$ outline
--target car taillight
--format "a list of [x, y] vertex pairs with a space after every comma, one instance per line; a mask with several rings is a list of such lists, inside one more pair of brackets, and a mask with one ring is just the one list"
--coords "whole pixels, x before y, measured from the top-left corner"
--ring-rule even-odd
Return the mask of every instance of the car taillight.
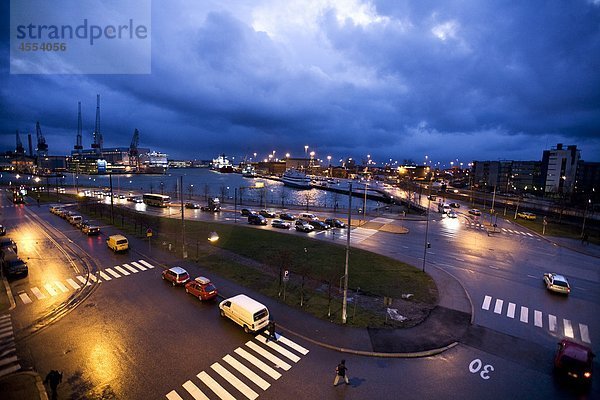
[[591, 376], [591, 372], [587, 371], [585, 372], [584, 372], [583, 376], [586, 378], [590, 378]]

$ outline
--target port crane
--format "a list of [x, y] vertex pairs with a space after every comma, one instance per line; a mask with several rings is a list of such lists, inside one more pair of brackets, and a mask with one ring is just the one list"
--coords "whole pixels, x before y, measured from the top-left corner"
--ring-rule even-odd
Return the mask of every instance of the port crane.
[[16, 130], [16, 146], [15, 153], [20, 155], [24, 155], [25, 151], [22, 142], [20, 138], [19, 132], [20, 131]]
[[137, 128], [134, 131], [134, 132], [129, 150], [130, 164], [130, 165], [135, 167], [136, 172], [139, 172], [139, 153], [138, 149], [139, 141], [139, 132]]
[[37, 121], [36, 124], [37, 146], [36, 151], [37, 149], [37, 156], [39, 157], [43, 157], [47, 156], [48, 150], [48, 146], [44, 137], [42, 133], [39, 121]]
[[81, 153], [82, 149], [83, 149], [82, 140], [82, 127], [81, 106], [81, 102], [78, 102], [78, 122], [77, 131], [76, 144], [73, 148], [78, 152], [76, 153]]

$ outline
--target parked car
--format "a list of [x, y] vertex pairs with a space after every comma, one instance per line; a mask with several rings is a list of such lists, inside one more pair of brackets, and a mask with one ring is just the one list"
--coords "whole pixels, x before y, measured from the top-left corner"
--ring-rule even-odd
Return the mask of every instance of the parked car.
[[0, 239], [0, 253], [2, 253], [7, 249], [9, 248], [17, 254], [18, 250], [16, 242], [10, 238], [9, 238], [4, 237]]
[[318, 217], [311, 213], [300, 213], [299, 218], [300, 220], [309, 221], [318, 221], [319, 219]]
[[451, 211], [447, 213], [447, 216], [450, 218], [457, 218], [458, 216], [458, 215], [455, 211]]
[[185, 208], [192, 209], [199, 209], [200, 207], [201, 206], [197, 203], [193, 202], [186, 202], [185, 204]]
[[309, 224], [313, 226], [316, 230], [325, 230], [330, 229], [330, 225], [322, 221], [318, 221], [309, 221]]
[[298, 218], [294, 215], [289, 213], [281, 213], [279, 216], [280, 219], [289, 221], [293, 221], [297, 219]]
[[281, 219], [273, 219], [271, 222], [271, 226], [275, 227], [276, 228], [289, 229], [291, 225], [290, 223]]
[[302, 220], [297, 220], [295, 223], [295, 228], [297, 231], [306, 232], [312, 232], [315, 228], [307, 222]]
[[592, 370], [594, 354], [591, 349], [581, 344], [566, 339], [562, 339], [558, 344], [558, 348], [554, 360], [554, 367], [556, 372], [568, 378], [573, 379], [578, 382], [586, 384], [590, 384], [592, 380]]
[[451, 202], [450, 204], [449, 202], [449, 206], [453, 208], [460, 208], [460, 204], [459, 204], [455, 202]]
[[481, 215], [481, 211], [477, 209], [470, 209], [468, 212], [468, 213], [476, 216], [480, 216]]
[[89, 221], [85, 221], [87, 222], [82, 223], [81, 227], [82, 233], [83, 233], [89, 236], [94, 235], [98, 235], [100, 232], [100, 227], [96, 225]]
[[267, 225], [267, 221], [266, 218], [261, 215], [257, 214], [252, 214], [248, 215], [248, 222], [249, 224], [260, 225]]
[[528, 212], [519, 212], [517, 215], [518, 218], [520, 218], [528, 220], [536, 220], [536, 215], [532, 213]]
[[59, 206], [52, 206], [48, 208], [51, 213], [56, 215], [58, 211], [59, 210], [63, 208]]
[[10, 278], [19, 277], [24, 277], [28, 275], [28, 267], [26, 263], [21, 259], [17, 256], [16, 250], [11, 247], [3, 249], [1, 260], [0, 258], [0, 267], [4, 275]]
[[179, 285], [183, 285], [189, 281], [190, 277], [187, 271], [181, 267], [176, 266], [166, 270], [162, 271], [162, 279], [170, 282], [174, 286]]
[[567, 280], [564, 276], [558, 274], [552, 273], [544, 273], [543, 278], [544, 283], [547, 289], [551, 291], [568, 295], [570, 292], [570, 286]]
[[437, 196], [435, 195], [429, 195], [427, 198], [432, 201], [433, 201], [437, 200]]
[[324, 220], [324, 222], [333, 228], [345, 228], [346, 226], [346, 224], [340, 220], [336, 218], [329, 218]]
[[255, 214], [255, 212], [249, 209], [243, 208], [245, 209], [242, 209], [240, 213], [241, 213], [242, 216], [248, 216], [252, 214]]
[[126, 251], [129, 249], [129, 245], [128, 240], [125, 236], [121, 235], [112, 235], [107, 238], [106, 242], [109, 249], [113, 250], [113, 252]]
[[218, 293], [216, 288], [208, 278], [202, 276], [189, 281], [185, 285], [185, 289], [186, 293], [190, 294], [196, 297], [200, 300], [210, 300], [216, 298]]
[[259, 211], [259, 215], [260, 215], [266, 218], [276, 218], [276, 214], [272, 211], [263, 209]]

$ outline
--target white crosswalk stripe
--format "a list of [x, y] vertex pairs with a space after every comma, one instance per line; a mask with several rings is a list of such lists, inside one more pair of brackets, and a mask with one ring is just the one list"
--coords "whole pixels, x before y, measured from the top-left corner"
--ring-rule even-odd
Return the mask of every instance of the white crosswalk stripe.
[[259, 395], [233, 374], [218, 363], [215, 363], [210, 367], [214, 370], [231, 384], [249, 399], [252, 400], [256, 399]]
[[21, 368], [16, 352], [16, 348], [14, 338], [14, 333], [10, 314], [5, 314], [0, 316], [0, 377], [7, 375], [20, 370]]
[[28, 304], [32, 302], [31, 298], [29, 297], [27, 293], [19, 293], [19, 296], [24, 304]]
[[67, 283], [76, 290], [81, 288], [80, 287], [73, 279], [69, 278], [70, 279], [66, 279]]
[[[153, 265], [144, 260], [139, 260], [138, 259], [139, 263], [145, 264], [144, 265], [151, 269], [156, 268]], [[136, 264], [134, 261], [132, 264]]]
[[255, 384], [261, 388], [261, 389], [266, 390], [270, 387], [269, 383], [236, 359], [229, 354], [222, 358], [226, 362], [231, 366], [251, 380]]
[[[195, 377], [203, 384], [199, 386], [192, 380], [186, 381], [182, 386], [185, 391], [195, 399], [211, 399], [232, 400], [241, 398], [251, 400], [255, 400], [259, 397], [258, 388], [266, 391], [271, 385], [266, 378], [277, 380], [283, 375], [275, 369], [287, 371], [292, 367], [273, 354], [272, 351], [296, 363], [302, 358], [294, 352], [303, 355], [310, 353], [308, 349], [281, 335], [276, 333], [276, 341], [268, 339], [267, 330], [245, 343], [244, 348], [239, 347], [234, 350], [234, 354], [227, 354], [222, 358], [222, 362], [214, 362], [208, 370], [199, 372]], [[183, 398], [176, 389], [169, 392], [164, 396], [169, 400], [182, 400]], [[250, 349], [259, 356], [251, 354], [246, 348]], [[255, 370], [248, 367], [245, 363], [250, 363]], [[268, 362], [260, 360], [265, 358]], [[273, 366], [267, 364], [271, 362]], [[265, 373], [262, 377], [260, 373]]]
[[129, 276], [131, 274], [123, 268], [119, 266], [115, 266], [114, 269], [115, 269], [123, 275], [125, 276]]
[[[556, 316], [551, 314], [546, 314], [547, 318], [541, 310], [532, 309], [532, 320], [533, 326], [540, 328], [547, 328], [549, 332], [556, 333], [562, 333], [563, 336], [576, 339], [578, 334], [581, 341], [591, 344], [591, 340], [588, 325], [571, 321], [565, 318], [560, 319]], [[508, 302], [505, 317], [515, 319], [517, 311], [517, 307], [520, 307], [519, 317], [519, 321], [525, 324], [530, 324], [530, 311], [529, 307], [523, 306], [519, 306], [512, 302]], [[485, 295], [482, 304], [481, 308], [486, 311], [490, 311], [491, 304], [494, 300], [493, 296]], [[502, 314], [504, 300], [496, 298], [494, 303], [493, 314]], [[548, 321], [545, 327], [544, 321]], [[276, 342], [280, 343], [281, 339]], [[262, 339], [258, 338], [259, 342]]]
[[187, 381], [182, 385], [194, 399], [199, 400], [210, 400], [193, 382], [189, 381]]
[[209, 375], [205, 371], [201, 371], [197, 376], [201, 381], [223, 400], [237, 400], [231, 394]]
[[59, 281], [55, 281], [54, 284], [56, 286], [60, 289], [63, 293], [68, 292], [68, 288], [61, 282]]
[[105, 268], [106, 273], [107, 272], [115, 278], [120, 278], [121, 276], [110, 268]]
[[[54, 281], [43, 284], [40, 288], [36, 287], [30, 287], [29, 291], [34, 295], [37, 300], [42, 300], [55, 297], [62, 293], [68, 293], [71, 289], [78, 290], [83, 286], [90, 286], [95, 283], [99, 283], [103, 281], [110, 281], [115, 278], [130, 276], [155, 267], [142, 260], [138, 260], [141, 262], [131, 262], [132, 266], [126, 263], [120, 266], [116, 266], [85, 275], [79, 275], [72, 278], [65, 278], [64, 281]], [[20, 291], [14, 298], [20, 298], [23, 305], [29, 304], [33, 302], [32, 297], [25, 291]], [[145, 266], [140, 263], [144, 262], [148, 265]]]

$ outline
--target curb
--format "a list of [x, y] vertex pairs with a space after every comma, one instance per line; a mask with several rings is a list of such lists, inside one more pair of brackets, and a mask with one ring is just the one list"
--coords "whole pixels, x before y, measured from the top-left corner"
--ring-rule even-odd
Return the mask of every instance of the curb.
[[447, 274], [453, 278], [461, 287], [468, 300], [471, 309], [470, 318], [470, 324], [472, 325], [474, 321], [474, 312], [475, 314], [473, 303], [471, 297], [468, 292], [465, 288], [461, 281], [457, 278], [451, 273], [441, 268], [434, 265], [432, 265], [440, 271]]
[[456, 346], [459, 342], [454, 342], [444, 347], [427, 350], [419, 352], [401, 353], [390, 353], [374, 352], [361, 350], [357, 350], [334, 346], [305, 336], [278, 324], [278, 328], [294, 335], [314, 344], [327, 349], [349, 354], [374, 357], [387, 358], [417, 358], [426, 357], [439, 354]]
[[3, 277], [3, 281], [6, 291], [8, 297], [11, 305], [8, 311], [12, 311], [16, 306], [16, 303], [12, 294], [12, 292], [9, 284], [6, 277]]

